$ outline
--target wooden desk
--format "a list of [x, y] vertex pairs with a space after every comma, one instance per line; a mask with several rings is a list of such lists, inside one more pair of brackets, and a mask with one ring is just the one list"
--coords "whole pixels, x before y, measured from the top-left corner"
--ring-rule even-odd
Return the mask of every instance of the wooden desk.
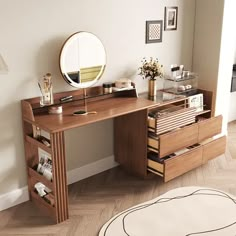
[[[56, 115], [48, 114], [47, 107], [40, 107], [39, 104], [40, 98], [38, 97], [30, 99], [22, 100], [22, 113], [24, 137], [25, 151], [28, 173], [28, 183], [30, 199], [43, 209], [47, 211], [56, 221], [58, 223], [68, 219], [68, 198], [66, 170], [64, 131], [100, 121], [126, 115], [131, 113], [138, 114], [142, 109], [146, 115], [146, 109], [156, 104], [157, 103], [143, 98], [134, 97], [136, 96], [135, 90], [113, 93], [114, 94], [102, 95], [102, 87], [95, 87], [87, 90], [88, 98], [87, 97], [88, 110], [97, 112], [97, 114], [82, 116], [76, 116], [72, 115], [75, 110], [83, 109], [83, 94], [81, 90], [75, 91], [65, 92], [54, 94], [54, 98], [55, 104], [60, 104], [60, 98], [70, 95], [73, 95], [73, 100], [74, 101], [62, 104], [64, 113]], [[51, 155], [53, 166], [52, 170], [53, 174], [53, 182], [49, 181], [39, 174], [33, 168], [39, 163], [38, 148], [39, 147], [47, 152]], [[52, 206], [47, 203], [34, 192], [34, 186], [36, 182], [41, 182], [51, 189], [56, 205]], [[50, 134], [50, 147], [46, 146], [39, 141], [33, 138], [33, 132], [36, 127], [41, 130], [42, 129]]]
[[[95, 114], [80, 116], [72, 116], [73, 112], [83, 108], [83, 93], [81, 90], [65, 92], [54, 94], [54, 98], [55, 104], [60, 104], [60, 98], [70, 95], [73, 95], [73, 101], [62, 104], [64, 113], [56, 115], [48, 114], [48, 107], [39, 107], [40, 97], [30, 99], [22, 100], [22, 112], [25, 152], [27, 166], [29, 194], [31, 200], [38, 206], [49, 213], [54, 218], [57, 223], [65, 221], [69, 217], [68, 210], [68, 195], [66, 171], [65, 143], [64, 138], [64, 131], [104, 120], [114, 118], [114, 149], [115, 159], [128, 171], [143, 178], [147, 177], [148, 173], [147, 144], [147, 135], [148, 131], [147, 120], [148, 114], [152, 109], [174, 103], [176, 104], [180, 103], [186, 105], [186, 97], [175, 98], [167, 101], [163, 101], [162, 96], [155, 101], [151, 101], [144, 97], [136, 97], [136, 91], [132, 90], [103, 95], [101, 87], [94, 87], [87, 90], [88, 99], [87, 97], [88, 110], [98, 112]], [[38, 148], [42, 149], [50, 154], [52, 159], [52, 172], [53, 178], [52, 182], [47, 180], [44, 176], [40, 175], [34, 168], [39, 163]], [[48, 203], [35, 192], [34, 184], [40, 182], [52, 190], [51, 194], [55, 202], [54, 207]], [[45, 146], [40, 140], [34, 138], [33, 134], [36, 127], [50, 133], [50, 147]], [[189, 162], [188, 169], [177, 170], [179, 175], [197, 166]], [[210, 109], [211, 101], [209, 94], [206, 93], [206, 108]], [[213, 155], [214, 157], [223, 151], [224, 139], [220, 150]], [[209, 117], [212, 113], [208, 110], [204, 112]], [[169, 174], [167, 180], [171, 179]], [[178, 175], [174, 174], [171, 178]], [[221, 130], [217, 128], [218, 133]], [[179, 164], [177, 163], [177, 169]]]

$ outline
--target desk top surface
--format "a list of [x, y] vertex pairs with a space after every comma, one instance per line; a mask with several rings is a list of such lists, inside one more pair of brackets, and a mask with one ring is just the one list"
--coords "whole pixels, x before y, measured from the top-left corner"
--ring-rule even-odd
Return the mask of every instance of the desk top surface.
[[138, 111], [157, 105], [157, 103], [143, 98], [134, 98], [121, 97], [115, 98], [106, 99], [99, 101], [88, 103], [87, 108], [88, 112], [91, 111], [96, 111], [96, 114], [78, 115], [73, 115], [73, 112], [84, 109], [83, 106], [75, 105], [63, 108], [63, 114], [49, 114], [45, 113], [41, 114], [35, 116], [35, 123], [43, 129], [50, 132], [55, 132], [64, 131], [69, 129], [78, 127], [108, 119]]
[[169, 101], [163, 101], [162, 97], [158, 98], [154, 101], [147, 99], [147, 96], [141, 96], [137, 98], [135, 97], [114, 97], [93, 102], [88, 102], [87, 107], [88, 112], [91, 111], [96, 111], [96, 114], [78, 115], [73, 115], [73, 112], [80, 110], [84, 110], [84, 105], [73, 104], [63, 107], [63, 111], [62, 114], [49, 114], [46, 112], [39, 113], [34, 115], [34, 121], [30, 123], [32, 123], [44, 130], [51, 133], [59, 132], [97, 122], [135, 112], [161, 105], [175, 101], [182, 100], [184, 98], [172, 99]]

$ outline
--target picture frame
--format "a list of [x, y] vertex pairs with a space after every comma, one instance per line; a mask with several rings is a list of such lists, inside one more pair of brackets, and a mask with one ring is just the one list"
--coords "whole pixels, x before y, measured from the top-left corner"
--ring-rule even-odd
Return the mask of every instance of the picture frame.
[[163, 21], [161, 20], [156, 20], [152, 21], [146, 21], [146, 44], [151, 43], [158, 43], [162, 42], [162, 37], [163, 25]]
[[165, 7], [164, 22], [164, 29], [165, 31], [172, 30], [177, 30], [178, 14], [178, 7], [174, 6], [176, 7]]

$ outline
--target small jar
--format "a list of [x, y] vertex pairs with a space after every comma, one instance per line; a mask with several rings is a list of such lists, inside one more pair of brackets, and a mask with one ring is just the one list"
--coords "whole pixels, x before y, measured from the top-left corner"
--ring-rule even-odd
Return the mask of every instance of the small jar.
[[112, 93], [112, 83], [110, 82], [106, 82], [108, 83], [103, 83], [103, 93], [105, 94]]

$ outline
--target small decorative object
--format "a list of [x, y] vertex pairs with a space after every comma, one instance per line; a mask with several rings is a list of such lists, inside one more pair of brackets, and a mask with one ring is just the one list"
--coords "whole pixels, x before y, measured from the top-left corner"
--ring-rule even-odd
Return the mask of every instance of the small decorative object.
[[48, 112], [50, 114], [61, 114], [63, 109], [61, 105], [57, 105], [59, 106], [53, 106], [49, 107]]
[[112, 93], [112, 83], [110, 82], [105, 82], [107, 83], [103, 83], [103, 93], [106, 94]]
[[164, 30], [177, 30], [177, 25], [178, 11], [178, 7], [165, 7], [164, 25]]
[[139, 67], [140, 71], [139, 75], [140, 75], [145, 79], [147, 78], [149, 81], [148, 91], [149, 97], [155, 97], [156, 95], [156, 80], [159, 76], [159, 78], [163, 77], [163, 65], [160, 64], [158, 60], [159, 59], [153, 59], [152, 56], [148, 62], [146, 58], [143, 58], [141, 67]]
[[121, 88], [119, 89], [124, 88], [132, 88], [131, 80], [127, 78], [122, 78], [115, 81], [115, 87], [117, 88]]
[[44, 78], [39, 79], [38, 84], [42, 95], [40, 101], [40, 105], [42, 106], [49, 105], [53, 104], [53, 99], [52, 86], [52, 82], [51, 75], [52, 74], [48, 73], [47, 74], [42, 77]]
[[158, 20], [154, 21], [146, 21], [146, 43], [155, 43], [162, 42], [162, 37], [163, 21], [161, 20]]
[[35, 139], [39, 139], [41, 136], [41, 132], [40, 128], [34, 125], [32, 125], [33, 129], [33, 136]]

